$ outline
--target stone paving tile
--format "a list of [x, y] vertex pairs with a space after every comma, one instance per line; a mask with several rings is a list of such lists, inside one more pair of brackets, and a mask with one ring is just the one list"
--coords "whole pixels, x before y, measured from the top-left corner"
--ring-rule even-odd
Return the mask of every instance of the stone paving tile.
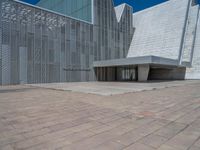
[[112, 126], [102, 124], [102, 125], [97, 126], [90, 129], [88, 130], [90, 131], [97, 134], [108, 131], [109, 130], [113, 128]]
[[188, 150], [200, 150], [200, 147], [194, 146], [193, 146]]
[[163, 146], [162, 144], [160, 148], [157, 149], [160, 150], [179, 150], [176, 148], [172, 147], [168, 145], [163, 144]]
[[125, 129], [121, 127], [117, 127], [115, 128], [114, 128], [106, 132], [103, 132], [101, 133], [86, 139], [82, 140], [78, 142], [75, 143], [77, 144], [72, 144], [69, 146], [67, 146], [67, 148], [75, 150], [84, 149], [82, 148], [87, 149], [92, 149], [98, 146], [99, 145], [100, 145], [123, 134], [129, 132], [129, 129]]
[[15, 143], [17, 142], [25, 139], [22, 135], [18, 134], [18, 135], [3, 137], [5, 138], [0, 139], [0, 147], [3, 146], [10, 144]]
[[1, 147], [1, 150], [14, 150], [14, 148], [12, 146], [8, 145]]
[[195, 142], [194, 146], [199, 147], [200, 147], [200, 138]]
[[155, 149], [151, 147], [144, 144], [138, 143], [134, 143], [136, 144], [133, 144], [124, 149], [125, 150], [155, 150]]
[[189, 124], [193, 122], [200, 117], [200, 104], [199, 103], [195, 105], [198, 107], [189, 113], [185, 115], [177, 120], [175, 121], [178, 122], [185, 124]]
[[127, 146], [140, 140], [143, 138], [144, 138], [150, 134], [157, 130], [163, 126], [165, 125], [159, 122], [160, 121], [155, 121], [149, 120], [149, 122], [147, 122], [143, 125], [141, 125], [137, 128], [134, 128], [136, 129], [130, 131], [130, 132], [124, 134], [114, 139], [115, 142], [120, 143]]
[[[136, 150], [200, 150], [200, 81], [185, 82], [181, 82], [175, 87], [165, 88], [149, 91], [131, 93], [109, 96], [104, 96], [47, 89], [39, 88], [34, 88], [27, 85], [9, 86], [4, 86], [0, 87], [0, 150], [54, 150], [59, 149], [68, 150], [113, 150], [121, 150], [125, 149]], [[99, 83], [101, 87], [109, 86], [109, 88], [118, 85], [123, 84], [123, 88], [131, 88], [137, 85], [118, 83]], [[147, 84], [136, 84], [142, 89], [152, 87]], [[158, 86], [165, 86], [164, 83], [159, 83]]]
[[175, 136], [167, 142], [165, 144], [170, 146], [178, 150], [186, 150], [190, 148], [194, 145], [196, 140], [200, 137], [199, 126], [197, 130], [196, 130], [193, 126], [191, 130], [190, 126], [183, 131]]
[[121, 150], [125, 148], [125, 146], [115, 142], [109, 142], [111, 141], [107, 142], [97, 146], [98, 147], [94, 147], [93, 149], [98, 150]]
[[146, 137], [145, 137], [139, 141], [139, 142], [152, 147], [154, 148], [158, 148], [163, 144], [168, 141], [168, 139], [164, 137], [158, 135], [152, 134], [150, 135], [149, 135]]

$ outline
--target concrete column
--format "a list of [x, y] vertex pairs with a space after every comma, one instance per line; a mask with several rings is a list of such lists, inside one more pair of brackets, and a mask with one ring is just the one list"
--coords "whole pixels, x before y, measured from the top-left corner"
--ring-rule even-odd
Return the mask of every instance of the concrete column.
[[149, 72], [150, 68], [149, 65], [138, 65], [138, 81], [141, 82], [149, 80], [148, 79]]

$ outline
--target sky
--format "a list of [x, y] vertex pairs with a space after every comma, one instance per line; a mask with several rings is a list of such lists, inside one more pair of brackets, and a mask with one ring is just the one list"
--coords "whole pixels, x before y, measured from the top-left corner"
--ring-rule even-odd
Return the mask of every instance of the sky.
[[118, 5], [122, 3], [126, 3], [132, 6], [135, 13], [136, 12], [142, 10], [146, 8], [151, 7], [160, 3], [167, 1], [168, 0], [114, 0], [115, 5]]
[[[115, 5], [118, 5], [122, 3], [126, 3], [132, 6], [135, 13], [136, 12], [142, 10], [146, 8], [151, 7], [160, 3], [167, 1], [168, 0], [114, 0]], [[32, 4], [33, 4], [37, 3], [39, 0], [21, 0]], [[200, 3], [200, 0], [197, 1]]]

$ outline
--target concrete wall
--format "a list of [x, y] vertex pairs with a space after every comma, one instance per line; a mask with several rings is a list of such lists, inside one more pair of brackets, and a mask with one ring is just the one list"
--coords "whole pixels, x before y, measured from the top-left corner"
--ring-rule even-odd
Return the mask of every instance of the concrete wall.
[[[153, 55], [176, 60], [179, 60], [180, 64], [185, 65], [189, 68], [185, 72], [185, 79], [200, 79], [200, 50], [199, 46], [200, 42], [199, 38], [200, 34], [199, 13], [199, 5], [195, 5], [193, 0], [171, 0], [166, 2], [148, 9], [133, 14], [133, 27], [135, 27], [135, 31], [127, 57], [132, 57]], [[174, 80], [182, 76], [183, 71], [174, 71], [176, 70], [165, 72], [167, 71], [160, 70], [160, 74], [158, 70], [153, 77], [158, 76], [165, 78], [169, 77], [174, 73]], [[164, 73], [169, 74], [164, 77]]]
[[[198, 21], [196, 35], [194, 49], [192, 60], [192, 64], [190, 65], [193, 65], [189, 68], [187, 68], [186, 75], [186, 79], [200, 79], [200, 15], [198, 17]], [[200, 14], [200, 10], [199, 13]]]
[[174, 59], [178, 59], [180, 50], [180, 46], [183, 33], [184, 23], [185, 25], [186, 14], [188, 6], [188, 0], [171, 0], [143, 11], [139, 12], [133, 14], [133, 26], [136, 28], [129, 51], [127, 58], [128, 57], [145, 56], [152, 55], [157, 56]]
[[186, 62], [191, 63], [192, 56], [194, 45], [195, 40], [196, 36], [196, 30], [198, 18], [199, 6], [200, 5], [193, 6], [191, 5], [188, 13], [188, 17], [185, 31], [185, 35], [184, 35], [185, 37], [183, 43], [180, 61], [182, 62]]

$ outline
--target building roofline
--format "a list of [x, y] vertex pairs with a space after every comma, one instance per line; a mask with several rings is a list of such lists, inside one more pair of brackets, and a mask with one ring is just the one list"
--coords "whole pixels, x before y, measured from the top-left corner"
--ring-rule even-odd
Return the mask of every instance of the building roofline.
[[152, 65], [168, 66], [175, 67], [186, 67], [182, 65], [180, 65], [178, 60], [161, 57], [155, 56], [141, 56], [139, 57], [133, 57], [117, 59], [108, 60], [96, 61], [93, 63], [93, 67], [111, 67], [124, 66], [128, 66], [132, 65], [134, 66], [147, 64]]
[[171, 1], [169, 0], [168, 0], [167, 1], [157, 4], [153, 6], [147, 8], [133, 13], [133, 15], [136, 15], [142, 13], [146, 11], [148, 11], [155, 8], [160, 7], [160, 6], [165, 5]]
[[[133, 11], [133, 7], [130, 5], [126, 3], [122, 3], [116, 6], [114, 4], [113, 0], [111, 0], [112, 2], [113, 7], [118, 24], [121, 20], [123, 14], [126, 8], [126, 6], [132, 8]], [[117, 15], [116, 9], [119, 7], [123, 7], [123, 9], [119, 17]], [[132, 11], [132, 13], [133, 13], [133, 12]]]
[[114, 7], [117, 7], [121, 5], [126, 5], [133, 8], [134, 7], [126, 3], [122, 3]]
[[[122, 5], [118, 5], [117, 7], [114, 7], [116, 17], [118, 22], [120, 22], [125, 9], [126, 4], [125, 6], [125, 4], [120, 4]], [[117, 13], [119, 7], [122, 7], [122, 11], [120, 13], [118, 17]]]

